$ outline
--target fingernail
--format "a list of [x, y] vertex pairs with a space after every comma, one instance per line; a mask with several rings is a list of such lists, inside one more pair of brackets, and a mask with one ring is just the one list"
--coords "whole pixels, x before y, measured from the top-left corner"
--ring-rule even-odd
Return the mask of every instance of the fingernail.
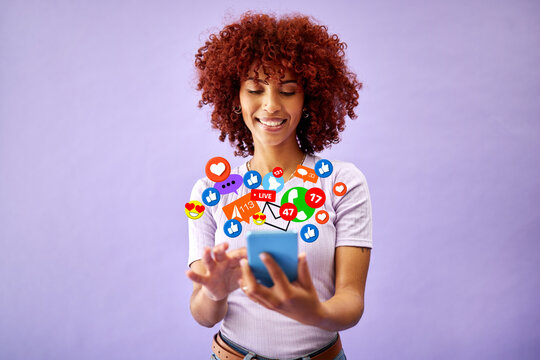
[[240, 260], [240, 264], [243, 266], [244, 266], [249, 262], [244, 258]]
[[259, 256], [259, 258], [262, 260], [266, 260], [267, 258], [267, 254], [263, 252], [264, 253], [260, 253]]

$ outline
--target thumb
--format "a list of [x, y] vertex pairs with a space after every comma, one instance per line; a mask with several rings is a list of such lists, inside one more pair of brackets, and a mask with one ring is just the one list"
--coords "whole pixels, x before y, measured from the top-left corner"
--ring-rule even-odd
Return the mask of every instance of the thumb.
[[298, 281], [301, 285], [304, 288], [309, 289], [314, 288], [314, 287], [308, 266], [306, 253], [302, 252], [299, 256], [298, 261]]

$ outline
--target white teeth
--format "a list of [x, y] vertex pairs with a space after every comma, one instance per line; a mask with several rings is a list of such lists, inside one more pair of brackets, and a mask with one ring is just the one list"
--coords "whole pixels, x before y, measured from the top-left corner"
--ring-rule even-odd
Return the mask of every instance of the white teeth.
[[278, 122], [270, 121], [265, 121], [261, 119], [258, 119], [261, 123], [267, 126], [272, 127], [276, 127], [281, 125], [286, 121], [284, 120]]

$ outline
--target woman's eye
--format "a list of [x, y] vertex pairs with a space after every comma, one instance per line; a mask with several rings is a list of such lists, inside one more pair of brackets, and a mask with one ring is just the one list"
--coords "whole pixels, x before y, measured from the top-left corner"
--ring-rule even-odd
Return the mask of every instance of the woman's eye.
[[[296, 94], [296, 92], [284, 91], [280, 91], [280, 95], [281, 94], [285, 96], [291, 96]], [[246, 90], [251, 94], [261, 94], [265, 91], [263, 90]]]

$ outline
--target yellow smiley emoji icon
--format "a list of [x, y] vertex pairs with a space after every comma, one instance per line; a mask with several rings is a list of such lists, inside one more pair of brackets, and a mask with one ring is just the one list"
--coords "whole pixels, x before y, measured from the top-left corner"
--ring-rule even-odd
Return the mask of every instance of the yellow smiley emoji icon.
[[205, 208], [203, 204], [198, 201], [193, 200], [185, 204], [185, 212], [187, 216], [191, 219], [199, 219], [204, 214]]
[[253, 217], [254, 223], [257, 225], [262, 225], [265, 223], [266, 217], [267, 216], [260, 212], [259, 212], [253, 215]]

